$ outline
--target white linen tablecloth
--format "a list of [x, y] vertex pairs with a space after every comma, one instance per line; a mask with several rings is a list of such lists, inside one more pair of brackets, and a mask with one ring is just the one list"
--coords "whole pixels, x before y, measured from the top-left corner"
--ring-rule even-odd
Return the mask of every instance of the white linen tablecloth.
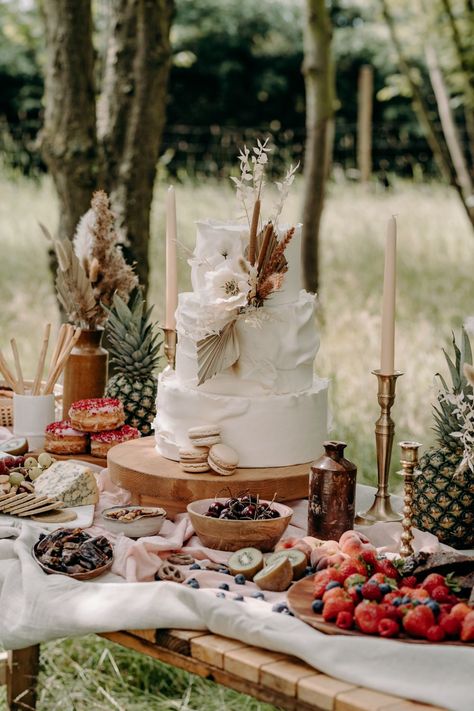
[[[212, 632], [241, 640], [245, 643], [296, 656], [322, 672], [349, 682], [406, 698], [443, 706], [454, 711], [474, 711], [474, 649], [460, 646], [427, 644], [410, 644], [378, 638], [331, 636], [320, 633], [297, 619], [272, 612], [270, 604], [249, 598], [244, 602], [215, 598], [215, 590], [204, 589], [196, 590], [170, 582], [127, 582], [111, 573], [95, 581], [79, 582], [60, 575], [46, 576], [32, 558], [30, 551], [38, 536], [38, 529], [25, 523], [14, 527], [0, 527], [0, 643], [7, 649], [17, 649], [51, 639], [127, 629], [165, 628], [208, 629]], [[364, 530], [376, 545], [386, 545], [389, 550], [396, 546], [399, 533], [396, 524], [380, 524]], [[364, 508], [373, 491], [366, 487], [358, 487], [358, 506]]]

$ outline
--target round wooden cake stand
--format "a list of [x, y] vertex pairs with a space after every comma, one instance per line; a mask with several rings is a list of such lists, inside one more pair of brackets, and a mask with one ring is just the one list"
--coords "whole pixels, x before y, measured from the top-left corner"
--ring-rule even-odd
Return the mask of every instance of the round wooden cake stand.
[[225, 477], [210, 473], [191, 474], [182, 471], [179, 463], [162, 457], [155, 448], [155, 438], [151, 436], [119, 444], [110, 449], [108, 453], [107, 464], [112, 481], [119, 486], [130, 491], [132, 495], [132, 503], [142, 505], [156, 505], [165, 508], [170, 518], [186, 510], [187, 505], [192, 501], [219, 496], [235, 495], [247, 490], [263, 499], [272, 499], [275, 493], [277, 501], [286, 501], [308, 497], [308, 487], [309, 463], [286, 467], [270, 468], [239, 468], [234, 475]]

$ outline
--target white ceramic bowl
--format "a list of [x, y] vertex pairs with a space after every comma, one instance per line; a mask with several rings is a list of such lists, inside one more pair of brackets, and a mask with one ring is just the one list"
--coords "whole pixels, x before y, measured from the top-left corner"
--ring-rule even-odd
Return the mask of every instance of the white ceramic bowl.
[[[101, 515], [103, 524], [109, 531], [115, 534], [123, 533], [126, 537], [135, 538], [151, 536], [158, 534], [166, 518], [166, 512], [163, 508], [148, 506], [140, 506], [128, 505], [126, 506], [118, 506], [110, 507], [104, 510]], [[112, 519], [107, 517], [107, 513], [112, 511], [125, 509], [131, 511], [138, 509], [145, 509], [148, 511], [154, 511], [154, 515], [149, 515], [129, 521]]]

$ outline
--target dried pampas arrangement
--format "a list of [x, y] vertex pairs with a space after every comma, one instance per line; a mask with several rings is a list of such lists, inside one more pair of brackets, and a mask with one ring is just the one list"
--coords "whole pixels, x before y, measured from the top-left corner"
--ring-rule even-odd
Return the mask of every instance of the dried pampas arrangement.
[[112, 306], [114, 294], [118, 294], [126, 303], [131, 293], [138, 285], [138, 278], [129, 264], [125, 261], [115, 228], [114, 215], [110, 209], [108, 196], [102, 189], [93, 194], [90, 208], [79, 221], [73, 240], [53, 238], [44, 226], [40, 225], [43, 232], [51, 242], [56, 254], [58, 265], [56, 285], [59, 300], [66, 312], [70, 321], [84, 328], [95, 329], [104, 325], [107, 318], [107, 311], [103, 308]]

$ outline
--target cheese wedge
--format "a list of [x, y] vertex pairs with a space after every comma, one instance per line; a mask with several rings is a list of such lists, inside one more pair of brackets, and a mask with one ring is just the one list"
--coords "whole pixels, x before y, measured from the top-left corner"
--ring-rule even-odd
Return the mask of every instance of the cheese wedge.
[[61, 500], [68, 507], [96, 504], [99, 499], [99, 492], [94, 474], [88, 467], [75, 462], [63, 461], [56, 461], [34, 481], [35, 491], [38, 496], [44, 495]]

